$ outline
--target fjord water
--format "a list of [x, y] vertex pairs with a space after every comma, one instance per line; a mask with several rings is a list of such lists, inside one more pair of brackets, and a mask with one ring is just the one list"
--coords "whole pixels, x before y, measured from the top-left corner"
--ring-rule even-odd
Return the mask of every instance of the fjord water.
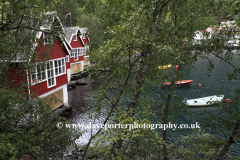
[[[234, 89], [240, 89], [240, 80], [233, 80], [229, 81], [227, 75], [228, 73], [232, 73], [233, 67], [218, 58], [213, 58], [213, 55], [208, 57], [213, 59], [214, 67], [210, 73], [207, 68], [208, 60], [200, 58], [196, 61], [195, 67], [191, 69], [190, 73], [186, 79], [193, 80], [192, 85], [177, 88], [176, 92], [180, 95], [180, 99], [189, 98], [187, 99], [199, 98], [213, 95], [218, 94], [223, 94], [230, 99], [234, 96]], [[88, 118], [87, 112], [84, 112], [81, 108], [87, 108], [94, 105], [87, 101], [90, 95], [90, 91], [97, 91], [102, 81], [100, 78], [92, 82], [90, 77], [81, 79], [89, 83], [85, 86], [76, 86], [76, 89], [69, 91], [69, 102], [73, 108], [72, 115], [70, 119], [70, 123], [75, 123], [88, 124], [93, 121]], [[177, 124], [194, 124], [200, 120], [201, 116], [188, 116], [186, 111], [180, 110], [178, 119]], [[168, 132], [168, 142], [175, 142], [176, 138], [187, 133], [191, 133], [191, 129], [181, 129], [173, 130], [169, 129]], [[213, 105], [209, 107], [191, 107], [191, 113], [195, 113], [201, 110], [206, 109], [213, 112], [218, 107]], [[82, 145], [86, 143], [90, 137], [90, 133], [85, 133], [82, 137], [77, 140], [76, 143]], [[240, 61], [236, 57], [237, 53], [236, 50], [232, 51], [233, 58], [230, 62], [240, 68]], [[234, 144], [234, 146], [231, 150], [231, 153], [235, 154], [240, 155], [237, 150], [236, 146], [240, 144]], [[95, 123], [101, 124], [104, 117], [100, 118]], [[182, 74], [186, 70], [183, 65]], [[210, 78], [208, 75], [209, 72]], [[201, 86], [198, 84], [201, 83]], [[153, 123], [155, 123], [153, 119]]]

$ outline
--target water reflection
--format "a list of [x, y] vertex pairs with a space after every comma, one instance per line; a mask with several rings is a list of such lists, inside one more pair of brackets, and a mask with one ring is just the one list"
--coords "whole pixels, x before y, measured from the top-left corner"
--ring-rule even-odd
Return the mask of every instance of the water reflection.
[[[226, 75], [232, 72], [233, 68], [225, 62], [218, 59], [213, 60], [215, 67], [210, 73], [210, 78], [208, 75], [208, 67], [207, 69], [208, 60], [199, 58], [196, 63], [194, 68], [192, 68], [190, 74], [183, 79], [193, 79], [192, 85], [179, 88], [177, 88], [177, 92], [180, 96], [180, 99], [188, 98], [189, 99], [204, 97], [214, 95], [218, 92], [219, 94], [223, 94], [231, 99], [234, 95], [234, 90], [239, 88], [239, 80], [233, 80], [229, 81]], [[96, 91], [99, 87], [102, 81], [101, 79], [96, 79], [98, 80], [92, 82], [90, 76], [80, 80], [87, 82], [88, 84], [84, 86], [75, 86], [77, 87], [69, 92], [69, 103], [73, 106], [72, 117], [69, 119], [71, 123], [80, 123], [86, 125], [94, 121], [89, 119], [87, 113], [84, 109], [91, 108], [92, 104], [86, 100], [91, 96], [89, 91]], [[199, 121], [201, 117], [193, 116], [188, 116], [186, 111], [182, 110], [179, 114], [178, 124], [193, 124]], [[186, 135], [186, 132], [190, 134], [191, 130], [185, 130], [181, 129], [173, 131], [169, 130], [169, 137], [168, 141], [172, 142], [181, 135]], [[215, 105], [216, 106], [200, 107], [191, 107], [191, 112], [194, 113], [206, 109], [210, 111], [213, 111], [219, 107]], [[86, 132], [81, 138], [76, 141], [77, 144], [85, 144], [90, 139], [90, 134]], [[240, 63], [238, 59], [234, 57], [231, 62], [238, 67], [240, 67]], [[100, 124], [104, 121], [102, 116], [101, 118], [95, 121], [96, 124]], [[183, 67], [182, 73], [187, 70]], [[198, 86], [200, 82], [203, 86]], [[233, 52], [236, 57], [236, 51]], [[156, 121], [152, 123], [158, 123], [157, 119]], [[96, 128], [93, 132], [97, 132]]]
[[[91, 79], [91, 75], [88, 75], [90, 76], [81, 79], [78, 81], [87, 82], [87, 85], [81, 86], [77, 86], [68, 92], [69, 98], [69, 104], [72, 105], [72, 114], [70, 118], [68, 120], [73, 124], [82, 124], [86, 127], [88, 127], [90, 123], [93, 124], [93, 123], [98, 124], [102, 124], [103, 120], [103, 117], [95, 120], [91, 119], [89, 119], [88, 111], [91, 110], [91, 106], [93, 106], [92, 102], [87, 100], [92, 96], [90, 93], [92, 91], [97, 91], [100, 86], [102, 81], [100, 78], [93, 81]], [[87, 131], [87, 132], [83, 134], [80, 138], [76, 140], [76, 144], [81, 145], [83, 145], [87, 143], [91, 136], [91, 129], [78, 129], [81, 131]], [[96, 128], [92, 130], [92, 134], [97, 132], [98, 131]]]

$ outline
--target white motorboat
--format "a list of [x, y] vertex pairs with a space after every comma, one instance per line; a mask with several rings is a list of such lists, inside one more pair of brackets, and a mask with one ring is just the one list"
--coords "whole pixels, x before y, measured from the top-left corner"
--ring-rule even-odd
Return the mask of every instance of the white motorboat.
[[212, 95], [214, 96], [202, 97], [203, 98], [189, 99], [189, 101], [186, 97], [183, 101], [183, 103], [187, 105], [188, 106], [204, 106], [211, 105], [215, 103], [220, 102], [223, 100], [224, 96], [225, 95]]

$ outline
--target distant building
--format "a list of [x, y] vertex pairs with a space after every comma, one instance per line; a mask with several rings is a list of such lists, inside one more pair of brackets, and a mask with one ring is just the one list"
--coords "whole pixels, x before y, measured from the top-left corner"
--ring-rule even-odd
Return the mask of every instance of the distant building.
[[213, 33], [215, 33], [217, 29], [213, 27], [209, 27], [205, 30], [196, 30], [198, 31], [194, 32], [194, 36], [193, 39], [194, 37], [194, 42], [197, 44], [201, 44], [201, 41], [205, 39], [211, 39]]
[[223, 27], [228, 27], [235, 26], [235, 21], [228, 21], [226, 22], [220, 22], [220, 28]]
[[65, 39], [69, 46], [70, 54], [70, 55], [67, 59], [69, 63], [69, 68], [67, 72], [68, 76], [68, 80], [70, 81], [72, 73], [73, 74], [75, 74], [80, 72], [83, 71], [85, 66], [89, 65], [89, 49], [88, 42], [90, 41], [88, 37], [88, 30], [87, 28], [71, 27], [65, 27]]
[[[194, 37], [193, 35], [194, 41], [194, 43], [198, 44], [202, 44], [201, 43], [202, 40], [211, 39], [214, 34], [224, 33], [228, 31], [227, 27], [233, 27], [236, 25], [232, 25], [236, 22], [234, 21], [229, 21], [227, 22], [221, 22], [222, 24], [219, 28], [211, 27], [209, 27], [205, 30], [198, 31], [194, 32]], [[240, 37], [238, 32], [234, 32], [233, 34], [232, 32], [232, 37], [230, 37], [226, 44], [227, 45], [238, 46], [239, 42], [239, 39]]]

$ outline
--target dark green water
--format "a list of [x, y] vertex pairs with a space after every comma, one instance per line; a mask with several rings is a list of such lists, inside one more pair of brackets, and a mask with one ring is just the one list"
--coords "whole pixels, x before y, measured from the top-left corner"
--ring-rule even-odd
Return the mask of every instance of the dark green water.
[[[190, 73], [186, 79], [194, 80], [190, 86], [185, 86], [177, 88], [177, 92], [180, 96], [182, 100], [186, 98], [190, 99], [204, 97], [214, 95], [218, 93], [224, 94], [226, 96], [230, 99], [234, 96], [234, 89], [240, 89], [240, 80], [233, 80], [229, 81], [227, 77], [227, 73], [232, 73], [233, 69], [230, 65], [223, 61], [219, 61], [221, 60], [214, 57], [213, 62], [215, 66], [213, 70], [210, 73], [210, 78], [207, 73], [209, 73], [207, 66], [208, 60], [199, 58], [196, 63], [194, 69], [193, 67]], [[77, 86], [76, 89], [69, 91], [69, 102], [73, 107], [73, 114], [70, 120], [72, 124], [73, 123], [87, 123], [92, 122], [88, 118], [86, 113], [81, 111], [81, 107], [91, 106], [93, 104], [88, 104], [86, 101], [89, 95], [89, 92], [97, 90], [101, 83], [100, 79], [96, 81], [92, 82], [90, 78], [88, 77], [82, 80], [89, 82], [86, 86]], [[193, 124], [199, 121], [201, 117], [197, 116], [187, 116], [186, 111], [180, 110], [179, 114], [179, 118], [177, 124]], [[168, 142], [173, 142], [178, 137], [187, 133], [191, 133], [191, 129], [179, 129], [174, 131], [169, 129], [168, 134]], [[206, 109], [213, 112], [218, 107], [213, 105], [209, 107], [195, 107], [191, 108], [191, 113], [195, 113], [201, 110]], [[77, 141], [78, 144], [85, 144], [91, 135], [84, 134], [82, 138]], [[231, 153], [235, 154], [240, 156], [240, 151], [235, 147], [240, 145], [240, 144], [236, 143], [231, 149]], [[233, 58], [230, 62], [240, 68], [240, 62], [237, 58]], [[182, 73], [186, 70], [183, 65]], [[102, 119], [99, 119], [98, 123], [101, 123]], [[235, 57], [237, 53], [233, 51]], [[198, 86], [200, 82], [203, 86]]]

